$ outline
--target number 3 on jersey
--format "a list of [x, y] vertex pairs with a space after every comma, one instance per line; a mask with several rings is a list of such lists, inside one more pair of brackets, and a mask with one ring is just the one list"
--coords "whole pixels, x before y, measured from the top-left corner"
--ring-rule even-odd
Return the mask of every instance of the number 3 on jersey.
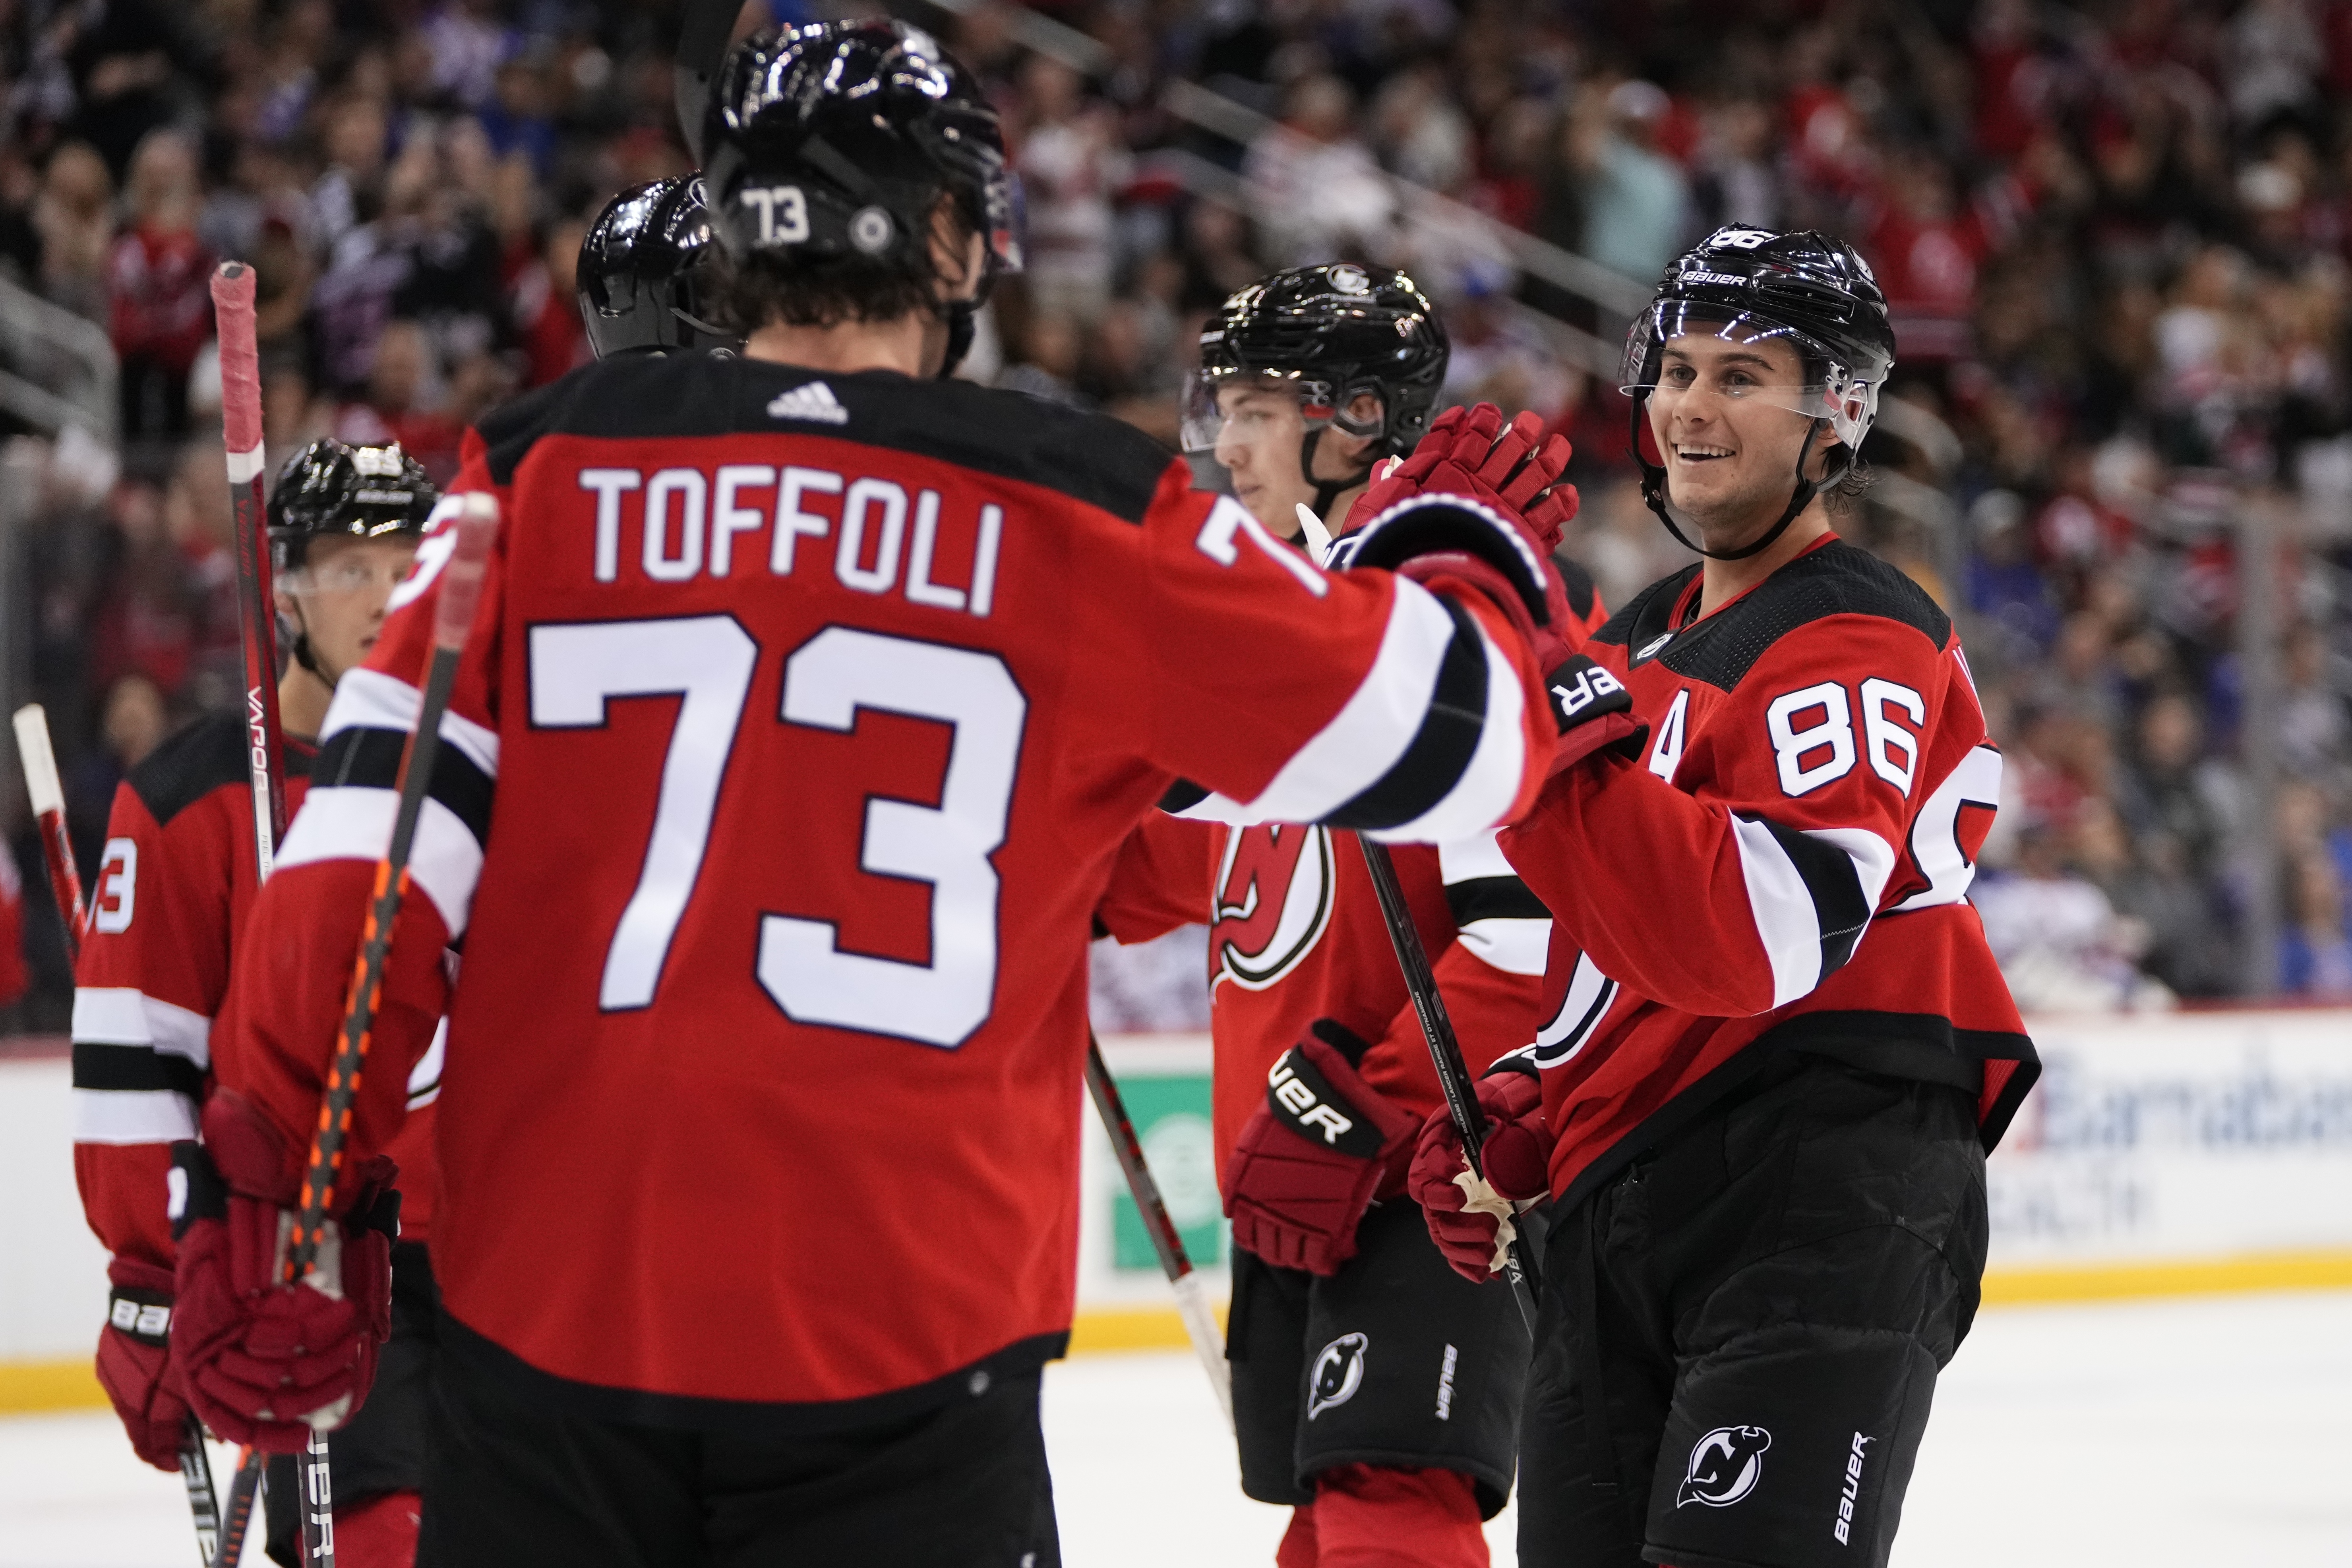
[[[946, 723], [954, 731], [937, 808], [876, 797], [866, 802], [859, 859], [865, 871], [932, 884], [929, 966], [840, 951], [832, 922], [770, 915], [761, 917], [755, 973], [770, 997], [794, 1021], [885, 1034], [952, 1050], [987, 1019], [993, 1004], [998, 950], [998, 876], [990, 858], [1005, 840], [1027, 702], [997, 654], [833, 626], [816, 634], [785, 659], [779, 717], [784, 724], [847, 733], [863, 707]], [[602, 728], [610, 699], [671, 695], [682, 698], [664, 763], [644, 868], [608, 946], [598, 998], [606, 1012], [648, 1007], [708, 849], [710, 827], [760, 653], [757, 643], [731, 615], [535, 625], [529, 630], [531, 723], [541, 728]]]
[[[1832, 680], [1790, 692], [1774, 698], [1767, 708], [1767, 727], [1774, 747], [1780, 782], [1786, 796], [1801, 797], [1849, 773], [1858, 758], [1852, 714], [1846, 688]], [[1908, 687], [1875, 677], [1861, 681], [1858, 689], [1866, 753], [1873, 770], [1908, 797], [1918, 764], [1917, 731], [1895, 721], [1898, 710], [1914, 726], [1925, 725], [1926, 705], [1919, 693]]]

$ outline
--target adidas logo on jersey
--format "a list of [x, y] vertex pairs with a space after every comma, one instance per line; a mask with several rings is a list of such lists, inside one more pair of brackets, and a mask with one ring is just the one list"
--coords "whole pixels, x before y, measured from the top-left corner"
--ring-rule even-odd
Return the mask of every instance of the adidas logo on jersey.
[[810, 382], [780, 393], [767, 404], [766, 411], [771, 418], [845, 424], [851, 415], [824, 382]]

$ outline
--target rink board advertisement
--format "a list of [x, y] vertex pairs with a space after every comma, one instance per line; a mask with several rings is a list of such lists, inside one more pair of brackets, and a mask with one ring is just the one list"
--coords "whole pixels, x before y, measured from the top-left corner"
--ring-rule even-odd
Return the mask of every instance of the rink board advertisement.
[[[2037, 1019], [2030, 1025], [2046, 1068], [1989, 1168], [1991, 1260], [1985, 1292], [1990, 1303], [2305, 1285], [2352, 1285], [2352, 1010], [2179, 1014], [2126, 1019]], [[100, 1398], [88, 1362], [106, 1299], [104, 1254], [82, 1221], [72, 1172], [69, 1068], [61, 1044], [18, 1044], [0, 1057], [0, 1188], [12, 1195], [0, 1221], [0, 1410], [93, 1403]], [[1223, 1293], [1226, 1231], [1214, 1184], [1206, 1035], [1105, 1037], [1104, 1050], [1188, 1249], [1216, 1294]], [[1081, 1096], [1071, 1111], [1084, 1119], [1077, 1351], [1183, 1343], [1167, 1287], [1090, 1104]]]

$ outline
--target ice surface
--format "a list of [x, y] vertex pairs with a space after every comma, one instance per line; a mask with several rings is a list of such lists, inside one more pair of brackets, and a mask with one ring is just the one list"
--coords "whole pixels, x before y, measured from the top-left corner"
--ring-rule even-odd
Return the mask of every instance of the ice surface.
[[[2081, 1568], [2088, 1563], [2164, 1568], [2255, 1563], [2269, 1568], [2347, 1568], [2352, 1554], [2352, 1293], [2333, 1292], [1988, 1312], [1942, 1383], [1895, 1558], [1897, 1568]], [[1066, 1560], [1072, 1568], [1189, 1568], [1268, 1563], [1286, 1514], [1238, 1495], [1230, 1445], [1201, 1370], [1188, 1354], [1091, 1357], [1056, 1366], [1048, 1376], [1046, 1410]], [[0, 1421], [0, 1568], [190, 1568], [194, 1552], [177, 1481], [132, 1459], [111, 1415], [94, 1412]], [[1512, 1563], [1510, 1514], [1490, 1526], [1496, 1565]]]

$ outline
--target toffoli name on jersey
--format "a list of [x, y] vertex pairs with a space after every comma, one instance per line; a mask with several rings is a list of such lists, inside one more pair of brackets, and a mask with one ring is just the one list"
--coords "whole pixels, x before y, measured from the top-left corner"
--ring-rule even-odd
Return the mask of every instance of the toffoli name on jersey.
[[871, 595], [902, 594], [909, 603], [986, 618], [992, 612], [1003, 521], [1001, 506], [982, 503], [974, 516], [943, 519], [941, 494], [928, 487], [913, 492], [894, 480], [796, 465], [729, 463], [711, 472], [688, 465], [659, 468], [594, 467], [579, 470], [578, 486], [594, 497], [593, 576], [598, 582], [618, 582], [625, 559], [655, 582], [685, 583], [705, 576], [724, 581], [740, 569], [785, 576], [828, 570], [845, 589]]

